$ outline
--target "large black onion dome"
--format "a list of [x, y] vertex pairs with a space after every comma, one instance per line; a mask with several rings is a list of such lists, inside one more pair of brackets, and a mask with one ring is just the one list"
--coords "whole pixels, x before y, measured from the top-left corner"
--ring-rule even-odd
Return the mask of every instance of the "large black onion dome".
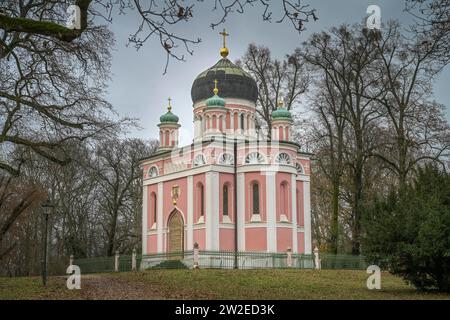
[[194, 81], [191, 90], [191, 97], [194, 104], [199, 101], [209, 98], [214, 88], [214, 80], [218, 79], [218, 86], [221, 98], [235, 98], [244, 99], [256, 102], [258, 94], [257, 86], [255, 81], [249, 74], [226, 58], [222, 58], [215, 65], [199, 74]]

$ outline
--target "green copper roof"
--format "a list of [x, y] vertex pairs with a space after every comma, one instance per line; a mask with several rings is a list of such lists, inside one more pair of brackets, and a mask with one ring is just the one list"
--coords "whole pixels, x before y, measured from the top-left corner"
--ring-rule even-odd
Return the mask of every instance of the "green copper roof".
[[170, 111], [168, 111], [168, 112], [160, 117], [160, 122], [163, 123], [178, 123], [179, 119], [179, 117], [174, 114]]
[[225, 100], [217, 95], [215, 95], [207, 99], [206, 103], [207, 107], [224, 107], [225, 105]]
[[278, 108], [278, 109], [272, 112], [272, 118], [275, 119], [281, 120], [284, 119], [288, 120], [292, 120], [292, 117], [291, 112], [284, 108]]
[[251, 76], [246, 72], [242, 69], [234, 64], [229, 60], [225, 58], [223, 58], [218, 61], [215, 65], [199, 74], [196, 78], [197, 79], [206, 76], [208, 72], [212, 71], [223, 71], [227, 74], [231, 74], [243, 76], [251, 78]]

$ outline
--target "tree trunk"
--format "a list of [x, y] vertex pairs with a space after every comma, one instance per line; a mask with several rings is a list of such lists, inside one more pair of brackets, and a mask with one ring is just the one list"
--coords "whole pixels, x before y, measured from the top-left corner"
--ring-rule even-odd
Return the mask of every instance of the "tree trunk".
[[340, 185], [339, 178], [333, 180], [332, 203], [332, 215], [331, 222], [330, 249], [331, 253], [337, 254], [338, 250], [339, 225], [338, 219], [339, 215], [339, 199]]

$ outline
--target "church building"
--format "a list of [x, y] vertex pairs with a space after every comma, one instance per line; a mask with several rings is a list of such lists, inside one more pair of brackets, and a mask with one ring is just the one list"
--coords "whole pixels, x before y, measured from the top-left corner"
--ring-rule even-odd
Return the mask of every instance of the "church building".
[[292, 115], [280, 102], [277, 109], [272, 113], [271, 140], [260, 138], [256, 129], [256, 103], [258, 95], [257, 83], [250, 75], [227, 58], [229, 52], [225, 43], [227, 33], [223, 30], [223, 46], [220, 51], [221, 59], [213, 66], [200, 73], [193, 82], [191, 91], [194, 132], [192, 144], [185, 146], [178, 146], [180, 123], [169, 98], [168, 112], [160, 117], [159, 129], [160, 145], [156, 153], [140, 162], [143, 172], [142, 253], [146, 255], [158, 253], [181, 253], [193, 250], [195, 244], [201, 250], [213, 251], [286, 252], [311, 254], [310, 164], [310, 154], [301, 151], [299, 145], [291, 141]]

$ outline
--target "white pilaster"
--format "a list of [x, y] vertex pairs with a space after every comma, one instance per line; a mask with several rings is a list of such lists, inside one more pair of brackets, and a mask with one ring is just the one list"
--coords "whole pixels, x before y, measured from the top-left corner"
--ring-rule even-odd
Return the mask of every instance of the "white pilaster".
[[206, 218], [205, 224], [206, 230], [205, 229], [206, 236], [206, 250], [219, 250], [219, 176], [218, 172], [207, 172], [205, 177], [206, 213], [205, 211]]
[[245, 230], [245, 201], [246, 197], [245, 178], [244, 173], [237, 173], [237, 211], [238, 235], [238, 251], [246, 251]]
[[142, 255], [147, 254], [147, 237], [148, 213], [148, 186], [143, 186], [143, 190], [142, 211]]
[[267, 222], [267, 252], [277, 252], [277, 241], [276, 218], [276, 185], [275, 172], [266, 172], [266, 206], [267, 212], [266, 210]]
[[193, 248], [193, 223], [194, 217], [193, 219], [194, 209], [194, 191], [193, 176], [188, 176], [187, 179], [187, 229], [186, 227], [187, 233], [187, 239], [186, 249], [188, 250], [192, 250]]
[[311, 217], [310, 196], [310, 182], [308, 181], [304, 181], [303, 184], [304, 195], [303, 199], [304, 205], [304, 226], [305, 248], [305, 254], [310, 254], [312, 253], [311, 232]]
[[291, 218], [292, 224], [292, 252], [294, 253], [298, 253], [298, 242], [297, 221], [297, 203], [296, 182], [296, 175], [292, 173], [291, 178], [291, 194], [292, 204], [291, 206], [292, 210], [291, 214], [292, 220]]
[[197, 116], [195, 116], [194, 119], [194, 139], [197, 139], [198, 138], [200, 134], [199, 125], [199, 120]]
[[157, 207], [157, 252], [162, 254], [163, 250], [163, 222], [164, 224], [163, 217], [163, 184], [161, 181], [159, 184], [158, 182], [157, 193], [157, 202], [158, 200]]
[[225, 133], [227, 132], [226, 125], [226, 113], [223, 117], [222, 115], [222, 132]]

